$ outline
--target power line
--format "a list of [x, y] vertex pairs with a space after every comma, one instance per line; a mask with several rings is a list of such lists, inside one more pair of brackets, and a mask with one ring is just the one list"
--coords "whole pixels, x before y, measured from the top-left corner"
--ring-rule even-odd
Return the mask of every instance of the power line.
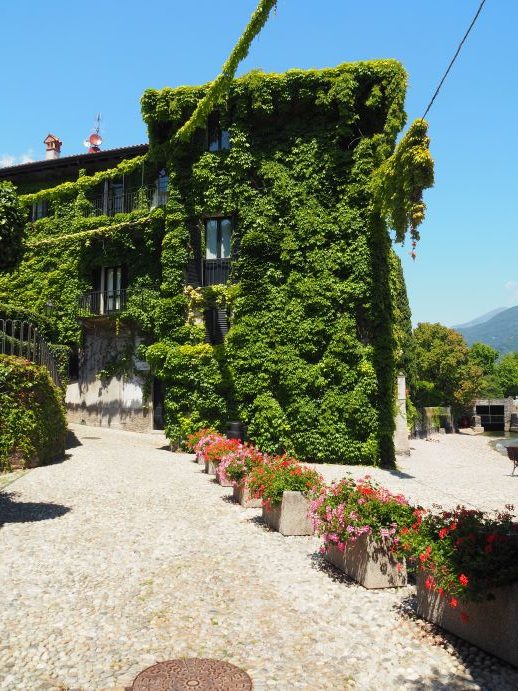
[[424, 119], [429, 111], [435, 100], [445, 80], [457, 58], [468, 36], [475, 24], [482, 10], [486, 0], [482, 0], [478, 9], [473, 19], [459, 45], [450, 63], [434, 93], [432, 98], [427, 107], [421, 119]]

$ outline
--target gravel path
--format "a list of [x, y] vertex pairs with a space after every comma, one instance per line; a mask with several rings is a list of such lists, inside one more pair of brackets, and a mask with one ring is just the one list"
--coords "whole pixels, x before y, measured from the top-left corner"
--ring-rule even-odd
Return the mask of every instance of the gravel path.
[[28, 691], [43, 689], [111, 689], [128, 686], [139, 671], [159, 660], [185, 656], [213, 657], [227, 660], [249, 671], [256, 689], [414, 689], [489, 689], [504, 691], [518, 688], [518, 672], [471, 648], [430, 634], [398, 607], [413, 592], [411, 587], [398, 591], [366, 591], [324, 565], [317, 553], [319, 542], [316, 538], [286, 538], [265, 529], [259, 518], [260, 510], [244, 510], [228, 501], [231, 490], [216, 485], [186, 454], [170, 454], [160, 434], [144, 435], [74, 425], [79, 442], [63, 463], [35, 469], [7, 487], [0, 500], [0, 689]]

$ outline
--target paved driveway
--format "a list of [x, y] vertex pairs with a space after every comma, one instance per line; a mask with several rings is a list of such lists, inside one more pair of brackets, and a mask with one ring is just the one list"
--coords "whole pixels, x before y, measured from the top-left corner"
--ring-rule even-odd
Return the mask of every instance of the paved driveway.
[[74, 426], [77, 441], [64, 462], [31, 471], [6, 488], [0, 503], [0, 689], [31, 691], [41, 689], [107, 689], [129, 685], [138, 672], [158, 660], [189, 656], [223, 658], [249, 671], [257, 689], [419, 689], [518, 688], [518, 673], [468, 648], [435, 645], [416, 623], [399, 613], [398, 606], [412, 591], [411, 587], [398, 591], [367, 591], [322, 565], [316, 538], [285, 538], [264, 528], [257, 510], [244, 510], [228, 501], [230, 491], [213, 483], [187, 455], [167, 452], [164, 437]]

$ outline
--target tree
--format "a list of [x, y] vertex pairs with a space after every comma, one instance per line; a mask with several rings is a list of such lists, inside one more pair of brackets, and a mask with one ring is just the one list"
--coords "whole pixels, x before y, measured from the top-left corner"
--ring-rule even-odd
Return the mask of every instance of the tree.
[[471, 405], [477, 397], [483, 382], [484, 370], [470, 356], [470, 350], [461, 334], [438, 323], [420, 323], [414, 331], [417, 380], [414, 396], [417, 407], [451, 405], [458, 414]]
[[476, 342], [471, 347], [469, 353], [469, 360], [482, 369], [484, 375], [479, 392], [479, 396], [483, 398], [497, 398], [502, 397], [502, 386], [496, 374], [497, 367], [496, 363], [499, 356], [499, 352], [487, 344]]
[[501, 395], [506, 396], [518, 396], [518, 352], [512, 352], [504, 355], [495, 367], [495, 377], [501, 389]]
[[479, 366], [482, 370], [485, 376], [489, 376], [493, 374], [495, 370], [495, 365], [500, 353], [494, 348], [484, 343], [476, 342], [471, 347], [469, 351], [469, 358], [472, 363]]
[[24, 218], [16, 191], [15, 187], [9, 182], [0, 182], [0, 270], [8, 270], [14, 267], [21, 257], [23, 250], [23, 238]]

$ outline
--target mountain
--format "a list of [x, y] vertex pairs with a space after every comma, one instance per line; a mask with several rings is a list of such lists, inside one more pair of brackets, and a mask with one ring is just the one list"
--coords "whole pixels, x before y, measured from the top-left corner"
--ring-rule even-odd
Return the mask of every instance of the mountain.
[[512, 351], [518, 351], [518, 305], [510, 308], [499, 311], [497, 314], [486, 321], [470, 325], [464, 325], [454, 328], [462, 334], [470, 346], [475, 342], [480, 342], [485, 343], [495, 348], [502, 354]]
[[465, 323], [450, 327], [458, 331], [467, 328], [481, 324], [488, 321], [499, 313], [504, 311], [508, 308], [503, 307], [499, 307], [488, 312], [484, 314]]

